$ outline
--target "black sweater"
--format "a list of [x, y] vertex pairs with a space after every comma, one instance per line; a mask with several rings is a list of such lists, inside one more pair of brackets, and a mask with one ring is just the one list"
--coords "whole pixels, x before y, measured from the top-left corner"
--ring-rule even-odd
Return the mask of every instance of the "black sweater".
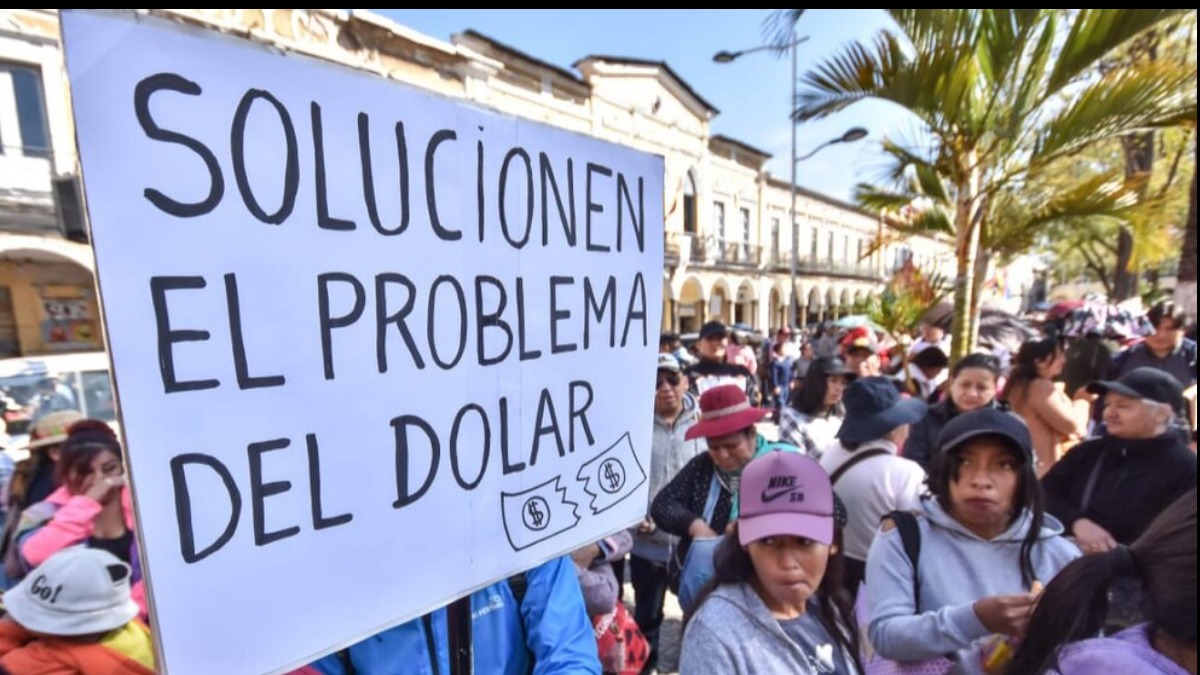
[[[1152, 439], [1127, 440], [1108, 436], [1083, 442], [1075, 447], [1047, 473], [1042, 482], [1047, 502], [1047, 510], [1061, 521], [1069, 533], [1078, 518], [1088, 518], [1105, 529], [1120, 543], [1129, 545], [1143, 533], [1154, 518], [1179, 497], [1197, 487], [1197, 457], [1176, 435], [1169, 433]], [[1083, 497], [1095, 462], [1102, 461], [1088, 508], [1082, 508]]]
[[[715, 467], [709, 453], [703, 453], [690, 460], [670, 482], [658, 494], [651, 504], [651, 517], [658, 527], [671, 534], [681, 537], [681, 541], [676, 560], [683, 561], [692, 539], [688, 533], [691, 522], [702, 517]], [[717, 534], [723, 533], [729, 521], [732, 505], [731, 492], [722, 484], [709, 525]]]

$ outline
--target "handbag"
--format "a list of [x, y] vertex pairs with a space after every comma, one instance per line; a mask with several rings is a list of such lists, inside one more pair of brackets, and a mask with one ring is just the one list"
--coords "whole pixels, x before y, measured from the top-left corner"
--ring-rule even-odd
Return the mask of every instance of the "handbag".
[[623, 603], [619, 599], [613, 612], [595, 617], [593, 625], [597, 641], [598, 655], [604, 675], [638, 675], [649, 659], [650, 653], [649, 644]]
[[[954, 667], [954, 662], [944, 656], [920, 661], [904, 662], [889, 660], [878, 655], [870, 644], [865, 628], [870, 624], [869, 607], [866, 599], [865, 584], [859, 590], [856, 606], [856, 614], [859, 619], [859, 625], [864, 628], [862, 636], [864, 675], [947, 675]], [[899, 531], [906, 554], [912, 564], [914, 572], [913, 583], [913, 593], [914, 603], [919, 602], [919, 578], [920, 530], [916, 517], [912, 512], [896, 511], [887, 515], [895, 524]]]
[[[716, 537], [694, 538], [689, 547], [679, 574], [679, 588], [677, 594], [680, 605], [685, 614], [690, 613], [701, 592], [714, 575], [714, 553], [724, 537], [720, 535]], [[702, 516], [706, 523], [711, 523], [721, 487], [714, 471]]]

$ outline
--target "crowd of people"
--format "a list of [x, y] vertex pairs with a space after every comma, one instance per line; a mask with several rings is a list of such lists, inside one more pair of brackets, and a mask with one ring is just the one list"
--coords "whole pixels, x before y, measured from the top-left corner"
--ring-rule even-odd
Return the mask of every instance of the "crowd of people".
[[[679, 660], [681, 675], [945, 673], [1031, 675], [1121, 672], [1196, 675], [1196, 566], [1195, 341], [1184, 336], [1184, 313], [1167, 302], [1148, 313], [1155, 333], [1113, 355], [1106, 370], [1071, 384], [1063, 377], [1075, 346], [1054, 332], [1026, 342], [1013, 354], [974, 353], [951, 363], [946, 335], [929, 325], [899, 354], [868, 327], [795, 336], [785, 328], [759, 350], [730, 343], [731, 332], [717, 321], [704, 325], [690, 351], [665, 334], [657, 357], [648, 501], [644, 519], [634, 526], [470, 594], [475, 672], [483, 674], [651, 673], [657, 666], [667, 593], [677, 595], [686, 618]], [[0, 675], [149, 673], [154, 665], [133, 513], [119, 442], [109, 425], [68, 410], [48, 413], [34, 424], [27, 458], [2, 478], [4, 615], [0, 622]], [[296, 671], [298, 675], [450, 673], [449, 619], [444, 608], [371, 637]], [[778, 423], [778, 441], [759, 433], [767, 417]]]
[[[715, 321], [704, 326], [693, 348], [683, 355], [675, 335], [663, 335], [660, 357], [677, 359], [690, 390], [678, 406], [701, 411], [693, 437], [706, 439], [707, 447], [665, 484], [655, 484], [649, 523], [679, 537], [666, 576], [685, 610], [686, 629], [680, 657], [680, 673], [1117, 673], [1195, 673], [1195, 489], [1195, 341], [1185, 335], [1185, 313], [1168, 301], [1147, 312], [1151, 334], [1118, 347], [1096, 368], [1097, 334], [1066, 338], [1052, 325], [1010, 353], [974, 353], [950, 363], [948, 338], [935, 326], [924, 326], [903, 352], [867, 327], [837, 333], [825, 328], [798, 338], [785, 328], [764, 344], [755, 370], [728, 357], [731, 331]], [[806, 505], [779, 504], [767, 529], [749, 527], [767, 494], [754, 469], [791, 462]], [[699, 542], [711, 561], [696, 600], [688, 588]], [[778, 421], [779, 443], [766, 443], [750, 424], [770, 414]], [[694, 453], [697, 448], [655, 444], [654, 462]], [[645, 623], [653, 651], [660, 615]], [[811, 527], [818, 512], [834, 527], [830, 533]], [[832, 495], [837, 508], [822, 508], [818, 486]], [[736, 423], [713, 424], [744, 407]], [[1153, 580], [1168, 576], [1182, 595]], [[635, 593], [635, 604], [662, 602]], [[1080, 362], [1093, 364], [1084, 378], [1078, 377]], [[1064, 375], [1075, 362], [1074, 383]]]

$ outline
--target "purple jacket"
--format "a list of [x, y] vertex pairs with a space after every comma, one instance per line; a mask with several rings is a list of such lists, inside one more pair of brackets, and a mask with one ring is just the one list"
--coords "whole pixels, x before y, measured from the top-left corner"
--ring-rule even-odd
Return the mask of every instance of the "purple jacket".
[[1058, 669], [1049, 672], [1053, 675], [1093, 675], [1097, 673], [1120, 673], [1124, 675], [1187, 675], [1187, 671], [1154, 649], [1149, 639], [1149, 624], [1142, 624], [1123, 631], [1111, 637], [1091, 639], [1070, 644], [1063, 649], [1058, 658], [1059, 664]]
[[623, 559], [632, 547], [632, 535], [627, 531], [620, 531], [598, 542], [601, 552], [601, 557], [597, 558], [589, 568], [582, 568], [576, 563], [576, 568], [587, 611], [590, 617], [611, 613], [620, 597], [620, 590], [611, 563]]

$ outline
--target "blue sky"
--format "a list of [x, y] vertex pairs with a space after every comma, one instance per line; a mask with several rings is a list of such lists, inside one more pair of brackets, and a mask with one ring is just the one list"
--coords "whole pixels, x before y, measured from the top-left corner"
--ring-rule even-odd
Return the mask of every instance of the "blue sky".
[[[785, 181], [789, 176], [790, 136], [788, 120], [791, 60], [765, 51], [746, 55], [730, 64], [714, 64], [711, 56], [718, 51], [746, 49], [765, 43], [769, 34], [767, 25], [774, 10], [383, 10], [374, 10], [423, 33], [443, 40], [471, 28], [542, 60], [569, 69], [576, 60], [593, 53], [665, 61], [720, 113], [713, 122], [713, 132], [730, 136], [774, 155], [767, 169]], [[828, 119], [803, 123], [797, 126], [797, 155], [801, 155], [854, 126], [868, 127], [871, 136], [852, 145], [834, 145], [798, 165], [797, 180], [799, 185], [848, 201], [855, 183], [877, 177], [880, 165], [879, 142], [884, 136], [914, 138], [917, 126], [910, 116], [887, 103], [864, 101]], [[880, 10], [810, 10], [801, 18], [796, 31], [810, 38], [799, 47], [799, 72], [835, 53], [853, 40], [868, 40], [891, 20]]]

